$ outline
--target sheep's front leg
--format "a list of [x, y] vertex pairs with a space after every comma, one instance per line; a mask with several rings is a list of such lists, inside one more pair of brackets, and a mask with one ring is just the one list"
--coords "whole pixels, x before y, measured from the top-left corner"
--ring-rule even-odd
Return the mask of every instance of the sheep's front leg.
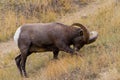
[[74, 49], [74, 54], [78, 56], [82, 56], [81, 57], [84, 55], [80, 54], [79, 53], [79, 48], [78, 50], [75, 46]]
[[71, 48], [70, 47], [70, 46], [65, 44], [64, 42], [60, 41], [56, 42], [56, 44], [57, 48], [61, 51], [64, 51], [68, 53], [73, 54], [74, 52], [75, 51]]
[[58, 59], [58, 57], [59, 49], [57, 48], [56, 47], [53, 51], [53, 57], [54, 59]]

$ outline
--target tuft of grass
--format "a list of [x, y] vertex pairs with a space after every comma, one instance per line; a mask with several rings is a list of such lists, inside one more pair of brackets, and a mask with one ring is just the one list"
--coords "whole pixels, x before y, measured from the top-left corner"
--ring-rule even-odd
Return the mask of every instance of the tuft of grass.
[[59, 79], [60, 75], [67, 74], [74, 69], [79, 66], [80, 66], [81, 61], [82, 62], [80, 57], [77, 57], [73, 56], [75, 57], [68, 56], [66, 57], [65, 57], [59, 60], [55, 61], [51, 61], [49, 62], [47, 68], [46, 66], [42, 72], [41, 71], [42, 74], [41, 79], [48, 80], [54, 80]]
[[1, 25], [0, 30], [0, 41], [5, 41], [7, 38], [7, 40], [13, 35], [16, 28], [16, 17], [14, 12], [10, 11], [9, 10], [6, 14], [5, 12], [6, 16], [1, 22], [0, 20], [1, 24], [0, 27]]

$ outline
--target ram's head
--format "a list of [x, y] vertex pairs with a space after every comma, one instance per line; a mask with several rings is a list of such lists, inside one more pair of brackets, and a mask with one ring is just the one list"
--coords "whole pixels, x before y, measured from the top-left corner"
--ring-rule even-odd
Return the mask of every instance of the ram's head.
[[94, 31], [89, 31], [86, 27], [79, 23], [75, 23], [71, 25], [74, 26], [79, 26], [81, 30], [80, 33], [80, 35], [74, 39], [73, 46], [74, 44], [75, 51], [77, 51], [81, 48], [86, 44], [90, 44], [96, 41], [96, 40], [98, 36], [98, 32]]

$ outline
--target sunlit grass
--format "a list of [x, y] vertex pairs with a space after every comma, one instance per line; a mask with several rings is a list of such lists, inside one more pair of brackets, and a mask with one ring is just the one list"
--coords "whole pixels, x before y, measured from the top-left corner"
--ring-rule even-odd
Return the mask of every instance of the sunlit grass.
[[[0, 19], [0, 42], [9, 40], [9, 39], [13, 37], [15, 31], [19, 26], [24, 24], [27, 23], [31, 23], [35, 22], [33, 23], [44, 22], [51, 22], [55, 21], [59, 18], [60, 18], [66, 14], [72, 13], [72, 12], [76, 11], [77, 5], [75, 3], [77, 2], [73, 0], [25, 0], [21, 1], [11, 0], [4, 0], [6, 1], [1, 1], [0, 4], [0, 16], [1, 14]], [[93, 1], [94, 0], [80, 0], [80, 1], [78, 0], [77, 3], [86, 2], [84, 3], [89, 3]]]
[[0, 2], [0, 16], [1, 14], [0, 19], [0, 42], [2, 41], [6, 41], [13, 37], [14, 34], [16, 29], [21, 25], [25, 24], [26, 23], [31, 23], [35, 22], [33, 23], [44, 22], [51, 22], [56, 20], [59, 16], [64, 14], [69, 11], [72, 10], [72, 0], [60, 0], [56, 2], [57, 1], [51, 0], [27, 0], [21, 1], [11, 0], [13, 1], [9, 0], [4, 1]]
[[[99, 32], [99, 36], [96, 42], [92, 44], [84, 46], [85, 47], [80, 50], [80, 54], [84, 54], [84, 56], [82, 57], [78, 57], [74, 56], [72, 57], [68, 54], [60, 51], [59, 60], [52, 60], [52, 56], [53, 56], [51, 52], [45, 53], [32, 54], [32, 55], [28, 57], [27, 64], [27, 71], [30, 78], [26, 79], [29, 80], [55, 80], [70, 79], [72, 80], [72, 76], [74, 80], [95, 80], [93, 79], [100, 80], [119, 80], [120, 78], [119, 76], [120, 72], [120, 52], [119, 48], [120, 42], [120, 35], [119, 37], [120, 31], [120, 3], [113, 2], [115, 1], [113, 0], [109, 0], [112, 1], [105, 4], [101, 4], [101, 5], [94, 13], [89, 15], [85, 18], [79, 18], [78, 21], [79, 22], [87, 26], [91, 30], [95, 30]], [[14, 61], [15, 56], [17, 56], [18, 51], [12, 51], [10, 54], [2, 57], [0, 57], [1, 62], [0, 63], [0, 79], [5, 80], [21, 80], [21, 78]], [[33, 20], [26, 20], [26, 18], [25, 17], [21, 15], [19, 20], [21, 21], [18, 23], [35, 22], [39, 21], [39, 20], [33, 17]], [[12, 25], [15, 25], [16, 22], [15, 20], [11, 20], [12, 23], [10, 24], [9, 20], [6, 19], [7, 24], [11, 25], [11, 27], [13, 22], [14, 24]], [[73, 77], [72, 72], [77, 76], [75, 77]], [[73, 72], [77, 70], [78, 72], [78, 74], [77, 74]], [[56, 15], [53, 13], [49, 14], [52, 15]], [[9, 16], [8, 14], [8, 18], [13, 19]], [[13, 28], [13, 29], [17, 27], [14, 26]], [[11, 13], [11, 15], [13, 14], [14, 16], [14, 13]], [[47, 17], [47, 15], [45, 19], [46, 21]], [[69, 19], [68, 22], [64, 22], [67, 23], [69, 23]]]

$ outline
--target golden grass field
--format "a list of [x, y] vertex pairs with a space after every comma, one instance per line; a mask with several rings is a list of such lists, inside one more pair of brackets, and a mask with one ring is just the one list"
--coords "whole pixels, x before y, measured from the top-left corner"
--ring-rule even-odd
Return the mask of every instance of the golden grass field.
[[[26, 66], [29, 77], [30, 78], [24, 79], [27, 80], [120, 80], [120, 1], [118, 0], [80, 0], [84, 3], [88, 2], [90, 3], [88, 4], [82, 8], [80, 8], [80, 10], [76, 7], [75, 11], [71, 11], [70, 13], [65, 14], [64, 9], [63, 11], [60, 15], [55, 13], [51, 11], [50, 13], [46, 13], [49, 15], [54, 17], [52, 17], [42, 18], [42, 21], [37, 18], [33, 16], [31, 18], [27, 18], [21, 14], [19, 14], [19, 21], [15, 15], [16, 13], [12, 11], [5, 12], [6, 16], [4, 20], [0, 19], [0, 25], [4, 25], [5, 26], [0, 26], [0, 42], [1, 40], [0, 46], [1, 50], [7, 50], [7, 45], [4, 49], [1, 45], [5, 46], [4, 45], [3, 43], [7, 43], [11, 38], [13, 35], [17, 27], [19, 27], [15, 25], [25, 24], [24, 23], [42, 22], [46, 22], [57, 21], [62, 22], [66, 24], [71, 24], [74, 22], [78, 22], [88, 27], [89, 30], [94, 30], [98, 31], [99, 35], [98, 39], [93, 44], [87, 45], [82, 48], [79, 53], [84, 55], [83, 57], [75, 56], [71, 57], [68, 53], [62, 52], [60, 52], [59, 56], [59, 60], [52, 60], [52, 53], [50, 52], [33, 54], [28, 58]], [[7, 54], [3, 52], [0, 53], [0, 80], [24, 80], [20, 75], [15, 64], [14, 58], [19, 54], [19, 50], [13, 48], [17, 46], [12, 46], [11, 50]], [[11, 42], [9, 46], [13, 45], [15, 43]], [[70, 5], [71, 1], [69, 4], [64, 2], [65, 4]], [[50, 18], [51, 19], [47, 21], [46, 20]], [[59, 0], [62, 1], [66, 1], [64, 0]], [[36, 0], [34, 1], [38, 1], [40, 0]], [[93, 2], [89, 2], [90, 1], [94, 1]], [[47, 2], [45, 2], [46, 4], [47, 6]], [[59, 15], [59, 17], [55, 16]], [[32, 1], [34, 0], [29, 0]], [[52, 0], [47, 0], [50, 1]], [[70, 0], [65, 0], [68, 1]], [[7, 41], [5, 42], [2, 41]]]

